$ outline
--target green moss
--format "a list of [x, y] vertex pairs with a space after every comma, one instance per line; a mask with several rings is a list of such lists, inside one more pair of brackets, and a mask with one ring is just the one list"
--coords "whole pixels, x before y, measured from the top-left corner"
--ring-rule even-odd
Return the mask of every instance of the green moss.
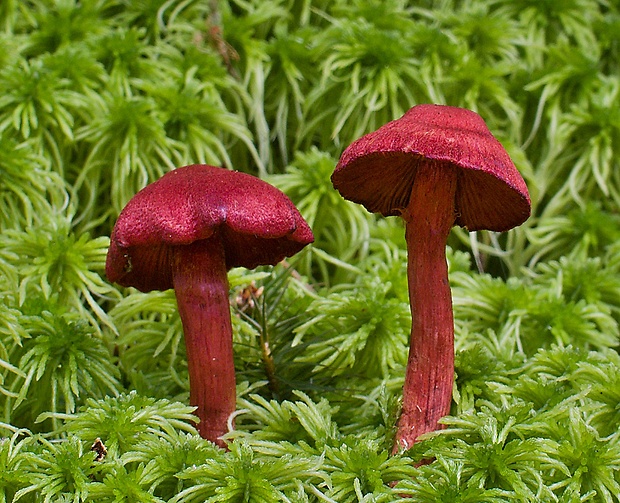
[[[614, 502], [620, 493], [620, 359], [617, 353], [620, 317], [620, 166], [618, 5], [594, 0], [445, 1], [307, 0], [121, 0], [0, 1], [0, 382], [0, 501], [265, 502]], [[443, 428], [404, 453], [390, 454], [407, 356], [410, 325], [404, 230], [397, 219], [376, 217], [339, 197], [329, 178], [346, 144], [426, 101], [476, 109], [508, 149], [529, 185], [534, 211], [526, 224], [505, 234], [452, 232], [448, 260], [455, 318], [456, 375], [453, 406]], [[261, 176], [285, 191], [314, 229], [315, 244], [285, 263], [253, 273], [240, 269], [230, 272], [239, 415], [226, 452], [197, 436], [190, 405], [184, 343], [173, 292], [140, 293], [110, 285], [104, 278], [105, 256], [114, 219], [132, 194], [171, 169], [189, 163], [211, 163]]]

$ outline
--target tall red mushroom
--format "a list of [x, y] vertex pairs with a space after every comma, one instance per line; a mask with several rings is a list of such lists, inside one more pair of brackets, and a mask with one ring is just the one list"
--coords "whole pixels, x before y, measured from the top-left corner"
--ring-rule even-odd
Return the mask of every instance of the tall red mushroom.
[[313, 241], [312, 232], [288, 197], [271, 185], [251, 175], [206, 165], [192, 165], [173, 170], [137, 193], [121, 212], [113, 230], [106, 262], [106, 273], [109, 280], [124, 286], [132, 286], [143, 292], [174, 288], [185, 336], [190, 384], [190, 402], [197, 407], [196, 414], [200, 419], [198, 430], [203, 437], [224, 446], [221, 436], [227, 432], [227, 422], [236, 405], [235, 380], [227, 272], [232, 267], [254, 268], [259, 265], [273, 265], [294, 254]]
[[493, 136], [482, 118], [473, 111], [449, 106], [424, 104], [413, 107], [402, 117], [355, 141], [344, 151], [332, 176], [332, 183], [344, 198], [362, 204], [370, 211], [386, 216], [397, 215], [404, 219], [406, 226], [405, 234], [408, 250], [408, 279], [412, 321], [409, 357], [403, 391], [402, 409], [397, 428], [394, 451], [411, 447], [418, 436], [439, 428], [438, 420], [450, 411], [454, 370], [454, 331], [451, 294], [448, 279], [445, 249], [450, 229], [456, 224], [471, 231], [480, 230], [505, 231], [519, 225], [529, 217], [531, 204], [526, 185], [504, 148]]

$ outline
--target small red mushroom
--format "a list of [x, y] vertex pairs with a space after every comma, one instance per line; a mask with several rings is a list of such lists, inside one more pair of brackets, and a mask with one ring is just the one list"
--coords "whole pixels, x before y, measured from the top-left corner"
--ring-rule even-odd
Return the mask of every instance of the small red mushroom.
[[196, 414], [200, 419], [198, 430], [202, 436], [223, 447], [224, 443], [220, 437], [228, 431], [227, 421], [236, 408], [235, 378], [227, 271], [233, 267], [253, 268], [259, 265], [274, 265], [283, 259], [294, 254], [313, 241], [312, 231], [288, 197], [271, 185], [251, 175], [207, 165], [192, 165], [173, 170], [137, 193], [121, 212], [113, 230], [106, 262], [106, 273], [109, 280], [124, 286], [132, 286], [143, 292], [174, 288], [185, 336], [190, 384], [190, 402], [197, 407]]
[[482, 118], [473, 111], [449, 106], [424, 104], [413, 107], [404, 116], [353, 142], [343, 153], [331, 178], [334, 186], [344, 198], [364, 205], [369, 211], [388, 216], [399, 215], [405, 220], [408, 255], [408, 279], [412, 321], [409, 357], [403, 391], [402, 409], [398, 423], [393, 452], [411, 447], [418, 436], [439, 428], [439, 419], [449, 413], [454, 379], [454, 325], [445, 251], [448, 235], [455, 223], [471, 231], [479, 230], [506, 231], [524, 222], [530, 216], [531, 204], [526, 185], [504, 148], [493, 136]]

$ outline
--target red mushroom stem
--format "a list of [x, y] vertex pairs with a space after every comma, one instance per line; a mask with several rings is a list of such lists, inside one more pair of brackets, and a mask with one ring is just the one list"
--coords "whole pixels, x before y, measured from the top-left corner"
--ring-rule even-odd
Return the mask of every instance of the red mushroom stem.
[[402, 410], [398, 423], [393, 452], [411, 447], [418, 436], [439, 428], [438, 420], [449, 413], [452, 395], [454, 367], [454, 330], [452, 304], [445, 250], [449, 233], [455, 222], [455, 195], [457, 183], [457, 169], [426, 160], [419, 163], [408, 207], [403, 212], [402, 216], [406, 222], [406, 239], [408, 250], [408, 276], [412, 323], [409, 357], [403, 392]]
[[223, 243], [217, 233], [208, 240], [207, 247], [203, 241], [175, 248], [173, 260], [173, 283], [185, 337], [190, 384], [190, 403], [198, 408], [195, 413], [199, 418], [198, 431], [202, 437], [212, 441], [221, 447], [225, 447], [225, 443], [220, 437], [228, 432], [228, 420], [236, 407], [236, 388], [232, 341], [232, 330], [229, 300], [229, 288]]

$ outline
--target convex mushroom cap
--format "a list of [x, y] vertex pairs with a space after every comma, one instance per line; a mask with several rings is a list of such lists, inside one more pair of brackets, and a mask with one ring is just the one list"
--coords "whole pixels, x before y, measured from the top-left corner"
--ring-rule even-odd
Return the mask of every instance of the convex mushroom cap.
[[124, 286], [132, 286], [143, 292], [173, 288], [170, 260], [173, 248], [206, 240], [218, 233], [223, 244], [227, 269], [234, 267], [254, 268], [259, 265], [274, 265], [286, 257], [293, 255], [313, 241], [312, 231], [288, 197], [271, 185], [251, 175], [208, 165], [190, 165], [173, 170], [137, 193], [121, 212], [112, 234], [110, 247], [106, 263], [106, 273], [109, 280]]
[[480, 230], [505, 231], [521, 224], [529, 217], [531, 204], [526, 185], [503, 146], [491, 133], [482, 118], [471, 110], [441, 105], [424, 104], [415, 106], [401, 117], [362, 137], [349, 145], [342, 155], [331, 178], [334, 186], [344, 198], [363, 205], [370, 211], [386, 216], [399, 215], [408, 205], [418, 165], [431, 162], [439, 169], [443, 166], [453, 166], [457, 168], [458, 179], [455, 197], [455, 223], [471, 231]]

